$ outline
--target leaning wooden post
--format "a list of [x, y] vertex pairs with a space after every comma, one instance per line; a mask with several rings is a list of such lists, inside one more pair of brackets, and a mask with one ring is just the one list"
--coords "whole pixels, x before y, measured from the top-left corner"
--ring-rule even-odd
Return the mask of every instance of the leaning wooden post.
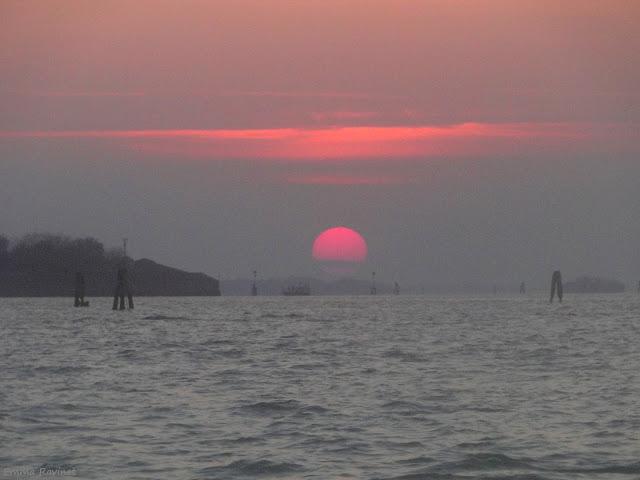
[[560, 303], [562, 302], [563, 296], [563, 289], [561, 271], [554, 271], [552, 277], [551, 286], [550, 303], [552, 303], [557, 291], [557, 295]]

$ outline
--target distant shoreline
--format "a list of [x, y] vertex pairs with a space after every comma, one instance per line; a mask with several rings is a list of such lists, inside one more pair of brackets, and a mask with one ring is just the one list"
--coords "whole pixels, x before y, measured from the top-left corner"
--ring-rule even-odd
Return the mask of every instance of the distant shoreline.
[[73, 297], [76, 275], [81, 273], [85, 281], [85, 298], [114, 296], [118, 270], [123, 267], [128, 269], [134, 295], [142, 297], [149, 296], [220, 296], [220, 288], [218, 280], [202, 273], [194, 273], [163, 265], [148, 259], [133, 260], [120, 249], [107, 250], [100, 242], [92, 238], [77, 239], [49, 234], [32, 234], [26, 236], [9, 246], [7, 242], [0, 242], [0, 265], [0, 297], [10, 298]]

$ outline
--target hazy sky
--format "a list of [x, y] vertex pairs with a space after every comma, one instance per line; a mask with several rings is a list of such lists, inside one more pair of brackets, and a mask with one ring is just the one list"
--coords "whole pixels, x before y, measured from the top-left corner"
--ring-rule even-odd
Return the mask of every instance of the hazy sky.
[[132, 255], [225, 278], [249, 276], [254, 268], [264, 277], [317, 272], [310, 253], [314, 237], [327, 227], [344, 224], [361, 232], [369, 244], [369, 256], [361, 277], [376, 269], [379, 279], [409, 284], [465, 283], [515, 285], [521, 280], [545, 287], [552, 269], [561, 269], [567, 279], [589, 272], [632, 281], [640, 279], [640, 5], [637, 0], [148, 0], [56, 1], [2, 0], [0, 6], [0, 232], [15, 236], [35, 230], [95, 237], [112, 246], [128, 236]]

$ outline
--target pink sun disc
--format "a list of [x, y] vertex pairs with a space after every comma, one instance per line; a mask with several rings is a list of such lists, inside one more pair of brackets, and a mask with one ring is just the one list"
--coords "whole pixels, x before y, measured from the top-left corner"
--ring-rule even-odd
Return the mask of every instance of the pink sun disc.
[[363, 237], [355, 230], [342, 226], [338, 226], [326, 230], [317, 236], [313, 244], [312, 255], [315, 260], [323, 262], [331, 262], [360, 263], [366, 259], [368, 251], [367, 245]]

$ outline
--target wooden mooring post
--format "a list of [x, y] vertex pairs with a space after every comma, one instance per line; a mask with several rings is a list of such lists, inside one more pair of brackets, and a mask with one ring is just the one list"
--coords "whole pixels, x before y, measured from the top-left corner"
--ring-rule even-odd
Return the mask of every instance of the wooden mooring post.
[[133, 298], [127, 269], [123, 267], [118, 269], [112, 310], [125, 310], [125, 295], [128, 300], [128, 308], [133, 310], [134, 306]]
[[86, 284], [84, 275], [80, 272], [77, 272], [75, 278], [74, 301], [74, 307], [89, 307], [89, 302], [85, 301], [85, 290]]
[[253, 282], [251, 288], [251, 294], [252, 296], [256, 296], [258, 295], [257, 282], [257, 272], [255, 269], [253, 272]]
[[557, 270], [553, 272], [551, 286], [550, 303], [552, 303], [557, 292], [557, 294], [560, 304], [563, 299], [563, 288], [561, 272]]

